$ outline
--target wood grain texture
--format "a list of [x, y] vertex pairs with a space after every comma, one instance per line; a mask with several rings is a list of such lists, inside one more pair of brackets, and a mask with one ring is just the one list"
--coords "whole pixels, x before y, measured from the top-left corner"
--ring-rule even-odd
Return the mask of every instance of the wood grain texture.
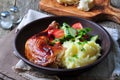
[[39, 4], [40, 9], [49, 13], [51, 13], [55, 15], [62, 16], [66, 16], [64, 15], [71, 16], [75, 16], [84, 18], [95, 21], [107, 20], [105, 19], [110, 20], [111, 20], [115, 22], [120, 24], [120, 10], [116, 8], [114, 8], [114, 7], [110, 5], [110, 0], [95, 0], [95, 7], [90, 10], [91, 11], [86, 12], [79, 10], [74, 6], [66, 6], [68, 7], [59, 4], [59, 3], [56, 2], [56, 0], [41, 0]]
[[0, 40], [0, 45], [2, 45], [2, 47], [0, 49], [0, 75], [2, 75], [4, 76], [0, 76], [0, 80], [27, 80], [17, 74], [12, 70], [12, 66], [13, 66], [20, 60], [17, 58], [16, 57], [13, 53], [14, 49], [13, 46], [14, 38], [16, 34], [15, 35], [15, 30], [16, 29], [12, 30], [9, 34], [5, 36], [1, 39]]
[[[39, 10], [38, 5], [38, 4], [40, 0], [17, 0], [17, 2], [16, 3], [20, 11], [19, 13], [22, 18], [26, 13], [27, 13], [29, 9], [37, 10], [38, 11]], [[0, 13], [3, 11], [7, 11], [5, 10], [9, 11], [10, 7], [13, 6], [14, 0], [0, 0]], [[0, 24], [0, 38], [4, 37], [6, 35], [10, 32], [12, 31], [10, 30], [4, 30], [1, 26]], [[13, 25], [15, 27], [18, 25]]]

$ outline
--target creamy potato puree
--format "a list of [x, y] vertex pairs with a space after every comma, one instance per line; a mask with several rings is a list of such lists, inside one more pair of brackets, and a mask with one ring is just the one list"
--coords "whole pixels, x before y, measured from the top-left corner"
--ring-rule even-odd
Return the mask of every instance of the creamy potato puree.
[[93, 40], [86, 42], [88, 43], [82, 44], [78, 44], [77, 41], [77, 39], [75, 42], [69, 41], [67, 41], [63, 43], [63, 47], [65, 47], [66, 48], [64, 56], [62, 58], [62, 64], [67, 68], [74, 68], [84, 66], [92, 63], [96, 61], [96, 60], [101, 54], [100, 55], [100, 50], [101, 48], [99, 44], [98, 45], [95, 41], [91, 41]]

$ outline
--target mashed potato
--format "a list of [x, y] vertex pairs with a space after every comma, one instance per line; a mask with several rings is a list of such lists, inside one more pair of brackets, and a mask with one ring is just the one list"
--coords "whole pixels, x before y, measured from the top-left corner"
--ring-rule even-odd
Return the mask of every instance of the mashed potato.
[[86, 42], [88, 43], [84, 43], [78, 44], [77, 39], [75, 42], [69, 41], [67, 41], [63, 43], [63, 47], [65, 47], [66, 48], [65, 53], [62, 58], [62, 65], [63, 63], [64, 67], [69, 68], [74, 68], [84, 66], [92, 63], [96, 61], [96, 59], [100, 56], [100, 52], [101, 48], [99, 44], [98, 45], [95, 41], [91, 41], [93, 40]]

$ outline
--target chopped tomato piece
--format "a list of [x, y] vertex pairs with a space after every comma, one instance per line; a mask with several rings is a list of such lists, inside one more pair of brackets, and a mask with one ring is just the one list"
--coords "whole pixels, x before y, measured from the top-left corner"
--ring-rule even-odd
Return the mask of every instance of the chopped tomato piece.
[[71, 26], [75, 29], [82, 29], [83, 27], [81, 23], [79, 22], [75, 23]]
[[50, 29], [52, 30], [48, 30], [48, 37], [51, 37], [49, 36], [53, 35], [54, 32], [60, 29]]
[[48, 30], [48, 35], [50, 38], [51, 34], [52, 36], [53, 30]]
[[54, 30], [53, 34], [55, 38], [59, 38], [57, 39], [63, 38], [65, 34], [64, 35], [64, 30], [58, 29], [59, 30]]

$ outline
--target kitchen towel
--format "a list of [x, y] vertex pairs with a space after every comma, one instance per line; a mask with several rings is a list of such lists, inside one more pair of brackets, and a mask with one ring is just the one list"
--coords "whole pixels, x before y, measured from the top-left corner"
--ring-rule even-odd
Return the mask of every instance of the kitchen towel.
[[[115, 80], [117, 78], [119, 80], [120, 80], [120, 76], [119, 78], [120, 72], [120, 49], [118, 44], [117, 41], [119, 37], [118, 32], [118, 30], [116, 29], [105, 27], [104, 27], [109, 33], [111, 36], [113, 40], [113, 47], [110, 53], [105, 60], [93, 68], [85, 72], [79, 76], [78, 76], [76, 80], [78, 79], [87, 80], [87, 79], [91, 80], [95, 79], [93, 80], [109, 80], [107, 79]], [[21, 60], [17, 63], [17, 64], [13, 66], [13, 70], [19, 74], [20, 75], [30, 80], [58, 80], [60, 79], [56, 76], [51, 76], [43, 74], [38, 71], [34, 70], [29, 66], [26, 64]], [[37, 19], [49, 16], [53, 16], [51, 15], [50, 15], [43, 13], [32, 10], [29, 10], [27, 14], [24, 17], [22, 21], [18, 26], [16, 29], [16, 33], [19, 30], [25, 25]]]

